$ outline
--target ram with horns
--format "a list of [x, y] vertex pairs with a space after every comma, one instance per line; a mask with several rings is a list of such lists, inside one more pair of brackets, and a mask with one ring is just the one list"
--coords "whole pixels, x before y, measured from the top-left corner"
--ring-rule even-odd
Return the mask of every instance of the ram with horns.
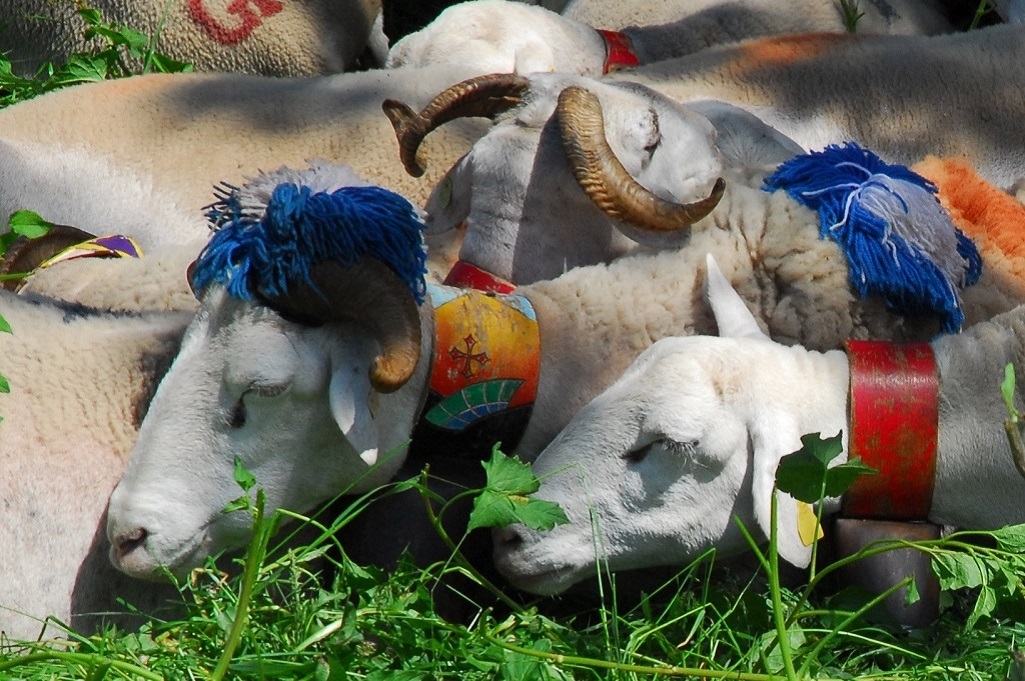
[[681, 245], [688, 239], [687, 227], [710, 214], [724, 194], [723, 169], [779, 162], [801, 151], [799, 147], [740, 110], [718, 105], [686, 107], [643, 86], [613, 84], [565, 74], [495, 74], [468, 79], [443, 91], [418, 113], [396, 100], [386, 100], [383, 107], [395, 126], [403, 166], [415, 177], [423, 173], [426, 162], [419, 150], [424, 139], [439, 126], [457, 118], [485, 116], [496, 123], [451, 169], [426, 201], [428, 232], [437, 233], [466, 224], [458, 268], [475, 267], [517, 284], [553, 278], [576, 266], [605, 262], [637, 250]]
[[[518, 284], [548, 278], [576, 265], [607, 261], [637, 247], [624, 234], [659, 244], [673, 243], [666, 232], [638, 237], [625, 221], [606, 216], [588, 203], [567, 167], [570, 154], [558, 133], [571, 119], [557, 102], [562, 91], [578, 86], [596, 96], [604, 118], [604, 134], [629, 176], [658, 197], [689, 204], [707, 198], [718, 170], [776, 163], [801, 152], [853, 139], [892, 162], [912, 165], [930, 154], [966, 159], [982, 177], [1004, 191], [1015, 191], [1025, 174], [1025, 161], [1019, 148], [1005, 142], [1025, 135], [1020, 98], [1008, 96], [1023, 75], [1011, 56], [1021, 47], [1022, 33], [1016, 26], [996, 26], [966, 34], [926, 37], [802, 35], [759, 40], [608, 75], [600, 81], [560, 74], [482, 76], [446, 91], [419, 114], [389, 103], [397, 119], [404, 161], [412, 173], [425, 164], [414, 155], [421, 137], [459, 115], [490, 115], [497, 122], [451, 170], [427, 201], [431, 233], [451, 228], [465, 220], [468, 226], [462, 260]], [[570, 126], [570, 141], [588, 138]], [[857, 97], [851, 97], [849, 84], [856, 84]]]
[[[714, 320], [699, 299], [705, 254], [712, 252], [757, 318], [775, 336], [818, 348], [834, 348], [849, 337], [928, 338], [936, 332], [940, 315], [924, 303], [910, 319], [888, 309], [883, 293], [858, 297], [837, 244], [820, 239], [818, 216], [798, 210], [790, 196], [727, 182], [738, 220], [694, 231], [686, 248], [629, 256], [609, 264], [580, 267], [556, 279], [524, 286], [508, 296], [424, 284], [420, 225], [411, 207], [380, 189], [340, 187], [322, 168], [318, 176], [298, 173], [260, 196], [243, 187], [227, 197], [213, 217], [219, 228], [191, 273], [201, 304], [171, 368], [159, 386], [145, 418], [125, 476], [111, 496], [107, 530], [115, 566], [137, 577], [159, 577], [163, 566], [182, 574], [219, 550], [245, 542], [252, 528], [248, 513], [222, 511], [240, 493], [234, 478], [236, 461], [253, 473], [266, 496], [266, 508], [304, 511], [339, 493], [369, 491], [392, 477], [414, 447], [440, 436], [454, 449], [473, 442], [489, 449], [496, 440], [527, 461], [533, 459], [588, 401], [614, 382], [636, 357], [660, 337], [714, 332]], [[977, 285], [963, 290], [955, 311], [971, 319], [1016, 305], [1025, 293], [1001, 289], [994, 267]], [[972, 263], [950, 224], [932, 223], [937, 242], [956, 244], [959, 251], [931, 254], [955, 266], [953, 289], [971, 278]]]

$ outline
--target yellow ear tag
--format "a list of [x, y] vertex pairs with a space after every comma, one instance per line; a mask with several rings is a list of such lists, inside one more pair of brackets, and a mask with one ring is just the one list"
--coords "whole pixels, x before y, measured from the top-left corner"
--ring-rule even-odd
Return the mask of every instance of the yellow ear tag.
[[[810, 546], [815, 539], [821, 539], [824, 535], [821, 525], [816, 526], [817, 520], [814, 508], [809, 504], [805, 502], [797, 501], [797, 518], [798, 530], [801, 541], [806, 546]], [[817, 536], [814, 536], [817, 530]]]

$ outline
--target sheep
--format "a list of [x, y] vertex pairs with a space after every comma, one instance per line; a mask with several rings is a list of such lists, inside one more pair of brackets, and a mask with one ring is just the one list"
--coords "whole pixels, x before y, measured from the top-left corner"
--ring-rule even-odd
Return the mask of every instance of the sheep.
[[[146, 611], [157, 612], [166, 600], [177, 597], [177, 591], [128, 579], [111, 568], [108, 559], [103, 517], [109, 494], [121, 474], [149, 399], [161, 374], [169, 367], [191, 314], [175, 313], [113, 314], [0, 290], [0, 313], [13, 332], [0, 334], [1, 374], [9, 380], [10, 393], [0, 395], [0, 498], [5, 520], [0, 536], [0, 574], [0, 629], [6, 638], [31, 640], [43, 630], [43, 618], [51, 616], [79, 631], [91, 634], [103, 621], [125, 623], [131, 621], [117, 597]], [[64, 628], [50, 623], [44, 634], [49, 637], [65, 635]]]
[[[310, 76], [341, 72], [353, 68], [370, 39], [372, 26], [380, 10], [380, 0], [356, 0], [291, 3], [274, 0], [231, 1], [225, 0], [180, 0], [169, 3], [158, 0], [92, 0], [90, 6], [102, 12], [102, 16], [112, 24], [125, 24], [152, 37], [154, 49], [178, 61], [189, 63], [201, 71], [231, 71], [273, 76]], [[31, 77], [46, 61], [65, 61], [72, 53], [85, 51], [90, 46], [85, 37], [85, 24], [76, 17], [77, 4], [68, 0], [9, 0], [5, 4], [5, 21], [0, 30], [0, 39], [16, 73]]]
[[446, 66], [401, 73], [395, 70], [349, 73], [314, 78], [271, 78], [238, 74], [154, 74], [72, 87], [29, 100], [0, 111], [0, 141], [40, 145], [40, 152], [58, 156], [78, 150], [136, 177], [154, 192], [162, 192], [183, 212], [201, 215], [201, 208], [211, 203], [211, 188], [224, 183], [239, 185], [258, 171], [316, 161], [347, 164], [364, 177], [400, 193], [419, 205], [442, 173], [484, 129], [478, 122], [468, 121], [444, 132], [430, 152], [439, 156], [439, 169], [418, 180], [408, 177], [390, 159], [394, 133], [379, 108], [387, 96], [424, 103], [437, 92], [471, 74], [458, 67]]
[[[432, 94], [465, 76], [457, 67], [438, 67], [401, 74], [394, 72], [352, 73], [313, 79], [280, 79], [232, 74], [184, 74], [144, 76], [74, 87], [19, 104], [0, 112], [0, 212], [5, 216], [22, 207], [34, 209], [47, 219], [99, 234], [118, 232], [138, 238], [145, 253], [168, 246], [194, 245], [193, 256], [209, 235], [201, 210], [213, 200], [211, 188], [222, 183], [240, 184], [260, 169], [319, 160], [348, 163], [363, 175], [421, 204], [447, 164], [453, 162], [483, 128], [477, 121], [449, 129], [431, 150], [442, 163], [420, 180], [412, 179], [388, 158], [394, 135], [379, 105], [387, 96], [426, 102]], [[139, 264], [101, 264], [79, 260], [60, 266], [66, 273], [55, 286], [44, 286], [42, 276], [32, 284], [36, 291], [101, 306], [121, 303], [123, 298], [79, 297], [65, 282], [106, 269], [149, 268]], [[456, 242], [450, 234], [432, 238], [432, 269], [439, 280], [447, 272]], [[174, 279], [156, 284], [174, 287], [175, 308], [193, 300], [180, 267]], [[182, 257], [171, 253], [172, 264], [177, 267]]]
[[[711, 548], [724, 557], [749, 549], [731, 515], [764, 542], [769, 532], [770, 502], [779, 458], [800, 448], [802, 434], [817, 433], [826, 438], [841, 433], [846, 460], [850, 387], [848, 358], [843, 350], [815, 351], [771, 342], [723, 279], [717, 282], [709, 265], [710, 298], [723, 337], [664, 338], [648, 348], [610, 388], [584, 408], [538, 457], [532, 467], [542, 483], [534, 496], [560, 504], [570, 521], [548, 532], [534, 532], [517, 524], [496, 532], [496, 566], [518, 588], [539, 594], [552, 595], [596, 573], [597, 563], [612, 571], [684, 563]], [[1002, 426], [1007, 414], [998, 388], [1006, 362], [1022, 367], [1025, 309], [1021, 306], [956, 335], [940, 337], [931, 343], [939, 374], [939, 420], [935, 484], [928, 516], [935, 523], [973, 529], [993, 529], [1025, 521], [1021, 503], [1025, 482], [1015, 469]], [[777, 492], [779, 557], [795, 565], [807, 566], [811, 547], [798, 536], [797, 504], [791, 496]], [[826, 516], [839, 511], [839, 499], [825, 499], [823, 511]]]
[[[560, 15], [545, 8], [500, 0], [480, 0], [451, 6], [423, 29], [401, 39], [391, 47], [386, 64], [388, 68], [445, 63], [477, 64], [480, 73], [554, 71], [597, 76], [620, 67], [652, 63], [701, 51], [709, 47], [757, 37], [816, 32], [844, 33], [848, 28], [838, 1], [808, 0], [783, 6], [769, 0], [640, 3], [572, 2]], [[954, 30], [939, 1], [903, 3], [860, 3], [858, 33], [936, 35]], [[612, 38], [624, 44], [613, 48]], [[616, 57], [625, 53], [625, 60]]]
[[[985, 178], [1004, 189], [1012, 189], [1021, 178], [1025, 152], [1003, 142], [1025, 134], [1019, 99], [1008, 95], [1020, 89], [1025, 78], [1012, 57], [1025, 45], [1025, 36], [1017, 25], [1001, 25], [971, 32], [930, 37], [811, 34], [753, 40], [605, 75], [603, 81], [639, 83], [683, 103], [718, 102], [744, 110], [805, 150], [820, 149], [830, 144], [852, 139], [894, 162], [909, 165], [929, 154], [966, 157]], [[942, 122], [957, 121], [954, 126]]]
[[[689, 237], [685, 224], [698, 221], [714, 208], [722, 193], [721, 178], [725, 168], [746, 168], [781, 162], [801, 152], [801, 148], [740, 109], [713, 105], [683, 106], [648, 88], [560, 74], [494, 75], [468, 79], [443, 91], [419, 113], [392, 99], [384, 104], [396, 127], [403, 163], [414, 176], [424, 171], [418, 151], [421, 140], [455, 113], [493, 117], [498, 121], [444, 176], [425, 203], [427, 233], [437, 235], [465, 225], [459, 259], [515, 285], [553, 278], [575, 266], [605, 262], [638, 249], [638, 243], [653, 249], [681, 244]], [[672, 210], [672, 221], [660, 217], [650, 208], [640, 208], [648, 195], [658, 208], [663, 197], [691, 206]], [[612, 166], [590, 167], [585, 160], [607, 145], [626, 171]], [[614, 206], [604, 197], [604, 187], [624, 188]]]
[[[994, 27], [968, 35], [922, 40], [918, 49], [883, 38], [855, 42], [807, 59], [809, 72], [796, 79], [785, 70], [772, 71], [734, 91], [732, 81], [723, 75], [718, 92], [709, 78], [708, 95], [727, 101], [695, 100], [683, 108], [655, 94], [663, 85], [639, 76], [643, 68], [604, 81], [554, 74], [481, 76], [450, 87], [418, 114], [397, 102], [387, 103], [399, 135], [402, 161], [414, 175], [426, 164], [417, 155], [418, 144], [437, 127], [457, 115], [487, 115], [497, 122], [448, 173], [425, 203], [431, 234], [465, 223], [468, 227], [459, 258], [513, 284], [549, 278], [573, 266], [604, 261], [637, 248], [631, 239], [649, 247], [677, 243], [686, 236], [635, 228], [619, 216], [603, 215], [588, 203], [573, 177], [601, 178], [576, 159], [588, 157], [573, 148], [605, 149], [600, 130], [628, 173], [609, 174], [611, 186], [652, 190], [656, 196], [686, 202], [700, 200], [705, 194], [694, 192], [694, 181], [708, 193], [716, 167], [754, 167], [839, 140], [860, 139], [889, 160], [910, 165], [933, 153], [968, 159], [984, 177], [1004, 189], [1013, 189], [1025, 174], [1023, 150], [1000, 140], [1025, 134], [1018, 98], [1008, 98], [1002, 85], [1023, 73], [1008, 61], [1023, 40], [1019, 28]], [[817, 63], [830, 71], [829, 84], [854, 82], [865, 75], [866, 89], [858, 98], [842, 96], [828, 100], [828, 108], [795, 99], [790, 91], [804, 90]], [[926, 72], [940, 75], [916, 96], [903, 81], [899, 67], [912, 54], [937, 62]], [[799, 47], [810, 53], [822, 36], [751, 43], [744, 49], [767, 52]], [[882, 110], [898, 118], [898, 126], [861, 124]], [[960, 53], [984, 54], [983, 45], [991, 47], [994, 59], [975, 64]], [[937, 122], [955, 117], [971, 121], [965, 127], [943, 126]], [[734, 50], [717, 53], [727, 65], [738, 58]], [[613, 99], [608, 84], [634, 94]], [[567, 124], [604, 117], [604, 126]], [[566, 91], [582, 87], [598, 98], [588, 97]], [[677, 162], [670, 171], [658, 161], [665, 157]], [[674, 175], [692, 168], [696, 174], [684, 180]], [[695, 113], [713, 123], [715, 139], [709, 127]], [[860, 111], [870, 101], [872, 114]], [[638, 86], [634, 80], [646, 82], [652, 89]], [[587, 116], [568, 115], [583, 109]]]
[[[268, 509], [286, 507], [300, 512], [344, 490], [359, 493], [387, 481], [403, 463], [410, 435], [427, 395], [433, 356], [467, 363], [443, 375], [452, 378], [486, 362], [495, 370], [504, 364], [478, 334], [453, 332], [455, 343], [435, 341], [437, 319], [434, 304], [416, 305], [417, 282], [401, 279], [377, 258], [368, 256], [346, 264], [329, 258], [310, 267], [311, 283], [260, 283], [246, 274], [227, 279], [235, 294], [212, 278], [228, 249], [201, 257], [197, 268], [209, 277], [199, 285], [201, 306], [183, 341], [182, 349], [153, 398], [125, 475], [111, 497], [107, 528], [114, 564], [133, 576], [154, 577], [161, 566], [184, 572], [212, 552], [244, 542], [251, 528], [245, 514], [222, 514], [225, 504], [239, 494], [232, 475], [235, 458], [255, 475], [266, 495]], [[714, 253], [745, 300], [773, 336], [819, 349], [832, 349], [849, 337], [929, 338], [937, 327], [920, 319], [903, 320], [876, 298], [857, 299], [835, 245], [818, 239], [818, 221], [792, 212], [792, 203], [778, 192], [765, 203], [759, 190], [729, 183], [727, 191], [760, 195], [747, 202], [737, 197], [729, 225], [695, 232], [688, 248], [621, 258], [609, 264], [577, 268], [556, 279], [519, 287], [518, 310], [529, 301], [537, 320], [541, 341], [523, 340], [518, 345], [540, 346], [536, 396], [530, 418], [511, 452], [531, 461], [583, 406], [614, 381], [640, 352], [662, 337], [713, 332], [714, 322], [697, 298], [704, 252]], [[315, 201], [301, 186], [282, 182], [269, 205], [242, 192], [226, 205], [246, 205], [245, 215], [225, 222], [222, 249], [249, 233], [245, 224], [261, 225], [258, 232], [281, 236], [281, 249], [295, 249], [281, 209], [288, 205], [303, 225], [309, 224], [290, 196]], [[470, 306], [463, 316], [474, 319], [473, 295], [493, 306], [498, 297], [439, 287], [436, 296]], [[995, 308], [1009, 309], [1022, 300], [1001, 299], [992, 275], [976, 286]], [[225, 271], [256, 272], [258, 266], [241, 256]], [[287, 268], [303, 262], [289, 255]], [[331, 222], [332, 235], [343, 228]]]

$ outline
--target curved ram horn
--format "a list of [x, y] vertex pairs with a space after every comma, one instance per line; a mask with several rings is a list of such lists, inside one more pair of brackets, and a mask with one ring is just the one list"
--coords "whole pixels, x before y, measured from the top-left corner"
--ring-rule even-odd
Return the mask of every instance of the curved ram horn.
[[[47, 234], [34, 238], [18, 237], [7, 247], [0, 262], [0, 275], [31, 273], [43, 263], [66, 249], [94, 238], [97, 236], [77, 228], [63, 225], [52, 225]], [[12, 291], [18, 291], [26, 280], [22, 278], [14, 278], [0, 281], [0, 288]]]
[[558, 101], [557, 112], [563, 143], [575, 177], [580, 185], [596, 205], [611, 217], [646, 229], [664, 231], [683, 229], [705, 217], [715, 208], [722, 196], [726, 182], [719, 177], [708, 197], [693, 203], [682, 204], [662, 199], [636, 181], [623, 166], [609, 145], [605, 135], [604, 122], [599, 99], [592, 93], [575, 85], [561, 91]]
[[382, 109], [392, 123], [398, 139], [401, 160], [408, 173], [416, 178], [422, 176], [425, 170], [417, 155], [421, 143], [430, 132], [447, 122], [464, 117], [485, 117], [493, 119], [499, 114], [519, 104], [530, 83], [529, 79], [516, 74], [490, 74], [467, 79], [448, 88], [436, 96], [420, 113], [416, 113], [405, 104], [393, 99], [386, 99], [382, 104]]
[[267, 297], [268, 304], [280, 313], [325, 323], [341, 319], [353, 320], [366, 326], [378, 341], [382, 351], [370, 367], [370, 383], [378, 392], [387, 393], [397, 390], [410, 379], [419, 361], [421, 346], [420, 313], [412, 292], [386, 265], [373, 258], [365, 258], [352, 267], [345, 267], [334, 261], [320, 262], [311, 269], [311, 285], [294, 283], [287, 294]]

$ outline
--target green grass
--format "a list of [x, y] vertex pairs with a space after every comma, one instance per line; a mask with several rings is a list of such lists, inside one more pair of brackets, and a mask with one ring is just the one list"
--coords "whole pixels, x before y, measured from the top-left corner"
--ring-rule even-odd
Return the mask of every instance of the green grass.
[[[338, 544], [336, 533], [359, 513], [374, 513], [374, 506], [361, 499], [334, 518], [312, 519], [288, 515], [318, 532], [314, 541], [287, 549], [273, 538], [283, 516], [264, 518], [261, 494], [254, 503], [240, 502], [255, 518], [257, 530], [246, 554], [229, 567], [237, 575], [228, 578], [212, 564], [195, 572], [181, 590], [188, 612], [172, 620], [154, 619], [138, 632], [109, 631], [86, 639], [69, 633], [65, 640], [42, 643], [0, 642], [0, 678], [41, 679], [372, 679], [645, 679], [682, 676], [757, 680], [788, 677], [818, 679], [1001, 679], [1009, 672], [1010, 651], [1020, 646], [1025, 630], [1015, 617], [1021, 613], [1021, 584], [999, 596], [996, 608], [974, 618], [981, 588], [949, 589], [942, 618], [929, 629], [905, 631], [870, 616], [866, 596], [778, 588], [778, 568], [770, 551], [758, 552], [764, 562], [756, 571], [735, 570], [710, 553], [683, 567], [660, 586], [636, 597], [619, 593], [630, 576], [606, 576], [584, 607], [567, 598], [506, 603], [496, 595], [476, 600], [463, 595], [472, 615], [462, 623], [446, 622], [433, 607], [441, 579], [457, 573], [479, 585], [486, 585], [470, 565], [457, 558], [421, 569], [404, 560], [393, 572], [353, 564]], [[942, 553], [963, 539], [933, 541], [928, 549]], [[390, 491], [425, 485], [421, 478], [389, 486]], [[1025, 528], [1005, 531], [1011, 543], [1020, 542]], [[960, 555], [982, 555], [968, 543]], [[292, 522], [282, 534], [287, 537], [297, 526]]]

